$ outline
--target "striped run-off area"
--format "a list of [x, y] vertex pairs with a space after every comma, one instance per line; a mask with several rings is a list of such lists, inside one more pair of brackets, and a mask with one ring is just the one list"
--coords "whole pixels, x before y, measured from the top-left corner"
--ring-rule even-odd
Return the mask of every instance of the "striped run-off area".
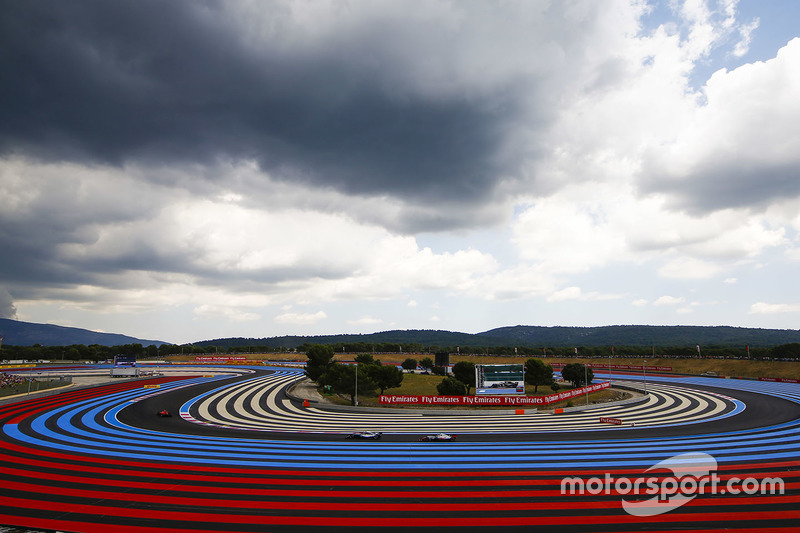
[[[43, 530], [94, 532], [213, 531], [390, 531], [424, 527], [432, 530], [595, 531], [797, 531], [800, 518], [800, 386], [791, 384], [696, 378], [661, 378], [658, 383], [648, 382], [649, 396], [640, 402], [563, 415], [491, 415], [346, 412], [304, 407], [288, 399], [283, 389], [297, 377], [293, 370], [260, 371], [237, 377], [167, 377], [111, 384], [0, 406], [2, 428], [0, 470], [0, 524]], [[679, 501], [671, 494], [633, 496], [613, 480], [649, 477], [664, 483], [684, 475], [674, 469], [649, 469], [660, 462], [687, 455], [713, 457], [714, 471], [724, 487], [735, 478], [751, 480], [746, 490], [765, 480], [781, 479], [781, 491], [770, 494], [707, 490]], [[561, 489], [566, 476], [606, 481], [583, 494], [571, 494]], [[366, 429], [386, 432], [381, 441], [348, 441], [342, 434]], [[458, 442], [421, 443], [418, 436], [435, 431], [459, 433]], [[611, 426], [598, 423], [601, 416], [616, 417], [637, 425]], [[166, 406], [177, 415], [158, 419], [154, 413]], [[639, 501], [636, 512], [627, 510], [624, 502]]]
[[[635, 405], [622, 405], [554, 416], [534, 411], [523, 416], [508, 414], [508, 410], [485, 410], [478, 416], [472, 410], [449, 416], [441, 414], [430, 416], [421, 411], [395, 410], [389, 413], [381, 409], [344, 412], [313, 408], [304, 408], [283, 397], [284, 387], [295, 379], [292, 375], [274, 374], [245, 381], [233, 387], [221, 387], [182, 406], [180, 415], [185, 419], [202, 423], [250, 430], [320, 432], [351, 432], [366, 428], [375, 431], [401, 433], [418, 433], [422, 431], [442, 431], [459, 434], [484, 432], [490, 427], [494, 433], [516, 433], [554, 431], [571, 431], [608, 429], [608, 424], [599, 422], [599, 417], [618, 418], [638, 427], [697, 423], [697, 422], [735, 414], [744, 409], [744, 404], [726, 396], [668, 385], [651, 384], [648, 395]], [[579, 405], [584, 398], [577, 398]]]

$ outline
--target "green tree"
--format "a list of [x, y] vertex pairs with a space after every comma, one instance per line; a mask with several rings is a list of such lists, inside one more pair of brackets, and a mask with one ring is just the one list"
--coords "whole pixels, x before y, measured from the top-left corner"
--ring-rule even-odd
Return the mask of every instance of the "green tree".
[[543, 362], [542, 360], [534, 358], [526, 359], [525, 366], [525, 381], [526, 383], [534, 386], [534, 392], [538, 392], [538, 385], [547, 385], [553, 382], [552, 378], [553, 370], [552, 366]]
[[434, 364], [433, 360], [429, 357], [424, 357], [420, 362], [420, 366], [424, 369], [429, 370], [434, 367]]
[[[372, 380], [367, 371], [368, 366], [356, 365], [346, 365], [339, 363], [332, 363], [327, 369], [319, 378], [320, 384], [330, 386], [335, 393], [340, 394], [349, 395], [351, 404], [355, 405], [356, 386], [359, 394], [373, 394], [377, 387], [376, 383]], [[358, 381], [356, 385], [356, 371], [358, 374]]]
[[586, 367], [580, 363], [568, 363], [562, 370], [562, 375], [564, 379], [571, 382], [574, 387], [579, 387], [586, 383], [591, 383], [594, 377], [591, 369]]
[[306, 352], [307, 360], [305, 373], [307, 377], [314, 381], [319, 381], [320, 377], [326, 372], [331, 365], [334, 357], [334, 351], [331, 346], [315, 344], [308, 348]]
[[155, 345], [151, 344], [145, 348], [145, 357], [152, 358], [157, 358], [158, 356], [158, 349]]
[[416, 369], [417, 367], [417, 360], [412, 358], [408, 358], [403, 361], [401, 365], [404, 370], [408, 371], [412, 371]]
[[403, 380], [403, 372], [394, 365], [367, 365], [365, 370], [370, 379], [374, 382], [382, 395], [385, 389], [395, 388], [400, 386]]
[[437, 386], [438, 395], [451, 396], [462, 396], [466, 394], [466, 385], [459, 380], [453, 377], [445, 377]]
[[773, 347], [770, 351], [770, 355], [772, 358], [783, 359], [781, 358], [790, 359], [795, 359], [800, 357], [800, 343], [790, 343]]
[[364, 353], [356, 355], [355, 360], [359, 365], [371, 365], [380, 364], [380, 361], [375, 360], [371, 354], [367, 353]]
[[476, 386], [475, 379], [475, 364], [467, 361], [460, 361], [453, 365], [452, 372], [454, 377], [466, 386], [466, 393], [469, 394], [472, 387]]

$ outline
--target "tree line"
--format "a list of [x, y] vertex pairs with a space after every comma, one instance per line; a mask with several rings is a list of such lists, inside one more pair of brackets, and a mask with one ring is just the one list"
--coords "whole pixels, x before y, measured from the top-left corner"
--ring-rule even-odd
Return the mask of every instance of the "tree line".
[[[390, 343], [358, 343], [324, 344], [336, 353], [356, 354], [361, 353], [379, 354], [384, 353], [418, 355], [441, 353], [466, 355], [539, 357], [545, 359], [552, 357], [564, 358], [573, 357], [658, 358], [720, 358], [780, 360], [800, 360], [800, 343], [790, 343], [767, 348], [761, 347], [702, 346], [699, 354], [696, 346], [653, 347], [649, 346], [602, 346], [542, 347], [536, 348], [507, 346], [485, 347], [424, 345], [417, 343], [402, 344]], [[156, 358], [171, 355], [187, 355], [214, 354], [237, 355], [252, 353], [285, 353], [291, 351], [305, 353], [315, 345], [306, 343], [301, 345], [295, 350], [280, 346], [254, 345], [232, 347], [192, 344], [166, 344], [145, 346], [136, 343], [112, 346], [75, 344], [64, 346], [18, 346], [3, 344], [0, 353], [0, 358], [8, 360], [31, 360], [100, 361], [109, 359], [118, 353], [147, 358]]]
[[335, 352], [330, 345], [312, 345], [306, 351], [307, 360], [305, 373], [307, 377], [316, 382], [326, 390], [339, 394], [350, 396], [351, 404], [356, 405], [357, 393], [372, 394], [379, 390], [382, 395], [386, 389], [399, 387], [403, 380], [403, 372], [394, 365], [384, 365], [370, 354], [360, 354], [355, 357], [355, 365], [344, 364], [334, 361]]
[[[331, 345], [311, 345], [306, 351], [307, 357], [305, 375], [325, 390], [350, 397], [351, 404], [356, 405], [357, 394], [373, 394], [379, 390], [379, 394], [383, 394], [385, 390], [402, 386], [404, 373], [393, 364], [385, 365], [368, 353], [358, 354], [355, 358], [356, 365], [345, 364], [334, 360], [335, 353]], [[476, 380], [475, 364], [468, 361], [460, 361], [454, 364], [449, 376], [443, 367], [437, 367], [429, 356], [418, 361], [409, 357], [402, 362], [401, 369], [408, 371], [413, 371], [420, 367], [444, 378], [437, 386], [437, 394], [445, 396], [458, 396], [469, 395], [477, 385]], [[553, 378], [553, 367], [540, 359], [530, 358], [525, 361], [525, 383], [534, 386], [534, 393], [538, 392], [538, 387], [549, 385], [554, 392], [560, 388]], [[577, 387], [590, 383], [594, 377], [592, 370], [580, 363], [569, 363], [562, 370], [562, 377]]]
[[[653, 357], [674, 358], [689, 358], [698, 356], [697, 345], [687, 346], [644, 346], [640, 345], [604, 346], [577, 346], [541, 347], [505, 346], [482, 347], [465, 345], [455, 346], [423, 345], [419, 343], [375, 343], [357, 342], [349, 343], [326, 344], [337, 353], [370, 353], [374, 354], [387, 353], [430, 354], [443, 353], [480, 356], [523, 356], [547, 358], [584, 357], [598, 358], [602, 357], [629, 358]], [[791, 343], [770, 347], [734, 346], [710, 345], [701, 347], [699, 357], [704, 358], [800, 359], [800, 343]], [[297, 347], [297, 352], [305, 352], [315, 344], [304, 343]]]
[[62, 346], [44, 346], [37, 344], [30, 346], [18, 346], [3, 344], [0, 350], [0, 356], [4, 360], [101, 361], [112, 359], [116, 354], [134, 355], [138, 357], [154, 359], [171, 355], [234, 354], [261, 353], [284, 353], [289, 350], [284, 347], [250, 346], [227, 349], [223, 347], [205, 346], [190, 344], [180, 345], [164, 344], [157, 346], [152, 344], [147, 346], [137, 343], [130, 344], [109, 346], [95, 344], [89, 345], [77, 344]]

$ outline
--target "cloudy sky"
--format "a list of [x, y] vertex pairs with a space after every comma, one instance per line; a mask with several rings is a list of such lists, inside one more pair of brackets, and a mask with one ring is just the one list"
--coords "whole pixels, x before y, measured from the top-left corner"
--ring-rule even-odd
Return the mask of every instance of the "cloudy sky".
[[800, 32], [800, 3], [795, 1], [717, 0], [664, 1], [612, 0], [493, 2], [335, 0], [306, 2], [1, 1], [0, 15], [0, 317], [65, 325], [180, 343], [228, 336], [261, 337], [294, 334], [366, 333], [391, 329], [440, 329], [475, 333], [506, 325], [686, 324], [800, 328]]

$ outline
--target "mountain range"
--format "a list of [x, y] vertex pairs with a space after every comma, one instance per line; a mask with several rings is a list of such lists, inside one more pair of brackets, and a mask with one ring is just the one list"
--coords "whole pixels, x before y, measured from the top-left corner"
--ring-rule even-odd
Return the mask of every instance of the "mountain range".
[[[542, 326], [518, 325], [498, 328], [475, 334], [437, 330], [396, 330], [364, 334], [349, 334], [318, 336], [287, 336], [256, 338], [233, 337], [199, 341], [191, 344], [198, 346], [234, 347], [257, 346], [295, 348], [306, 343], [328, 344], [353, 343], [389, 343], [410, 345], [416, 343], [426, 346], [461, 346], [484, 347], [510, 346], [529, 347], [616, 346], [692, 346], [696, 345], [769, 347], [791, 343], [800, 343], [800, 330], [788, 330], [732, 327], [728, 326], [675, 326], [621, 325], [592, 327]], [[36, 344], [44, 346], [66, 346], [74, 344], [113, 346], [138, 343], [144, 346], [168, 344], [163, 341], [140, 339], [126, 335], [91, 331], [84, 329], [47, 324], [32, 323], [0, 318], [0, 335], [6, 345], [29, 346]]]
[[0, 319], [0, 337], [4, 337], [2, 342], [7, 345], [30, 346], [37, 344], [44, 346], [67, 346], [75, 344], [90, 345], [94, 344], [106, 346], [115, 346], [129, 344], [141, 344], [145, 346], [166, 344], [162, 341], [140, 339], [126, 335], [91, 331], [84, 329], [47, 324], [31, 323], [8, 319]]
[[193, 344], [203, 346], [234, 347], [259, 346], [295, 348], [305, 343], [327, 344], [388, 343], [403, 345], [417, 343], [427, 346], [453, 347], [457, 346], [486, 347], [511, 346], [537, 348], [548, 347], [596, 346], [693, 346], [697, 345], [770, 347], [784, 344], [800, 342], [800, 330], [786, 330], [716, 326], [666, 326], [628, 325], [585, 327], [555, 326], [551, 327], [518, 325], [493, 329], [485, 332], [473, 334], [436, 330], [397, 330], [355, 335], [299, 336], [288, 336], [264, 338], [228, 338], [203, 341]]

